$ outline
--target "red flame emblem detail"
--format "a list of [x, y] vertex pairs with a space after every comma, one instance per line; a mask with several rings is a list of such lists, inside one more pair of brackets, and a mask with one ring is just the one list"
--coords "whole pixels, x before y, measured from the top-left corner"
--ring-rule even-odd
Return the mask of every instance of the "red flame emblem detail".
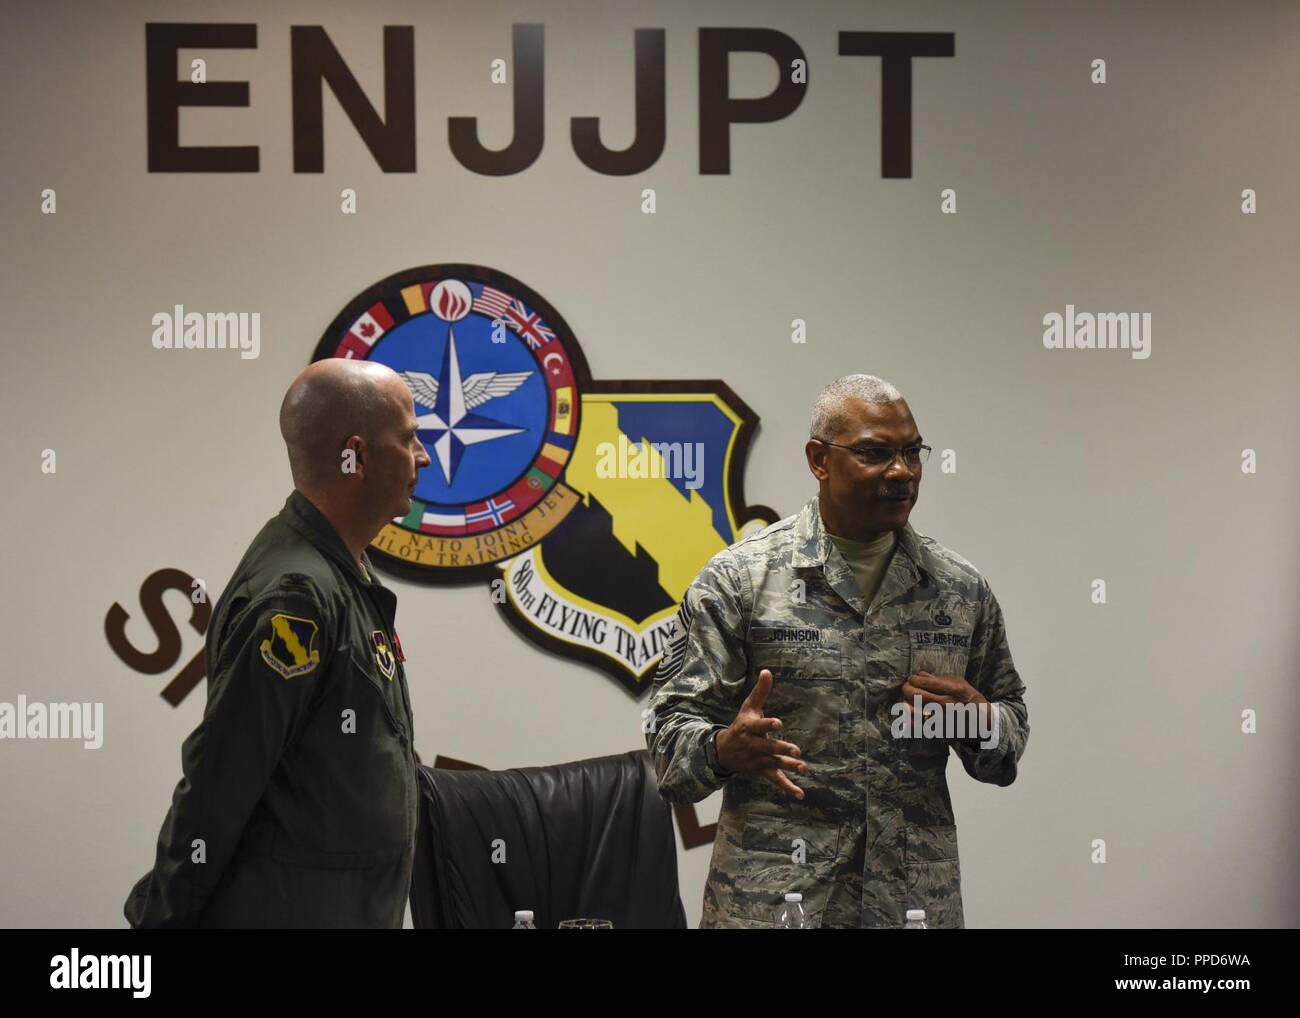
[[452, 292], [450, 288], [444, 288], [439, 298], [438, 307], [441, 317], [452, 320], [462, 317], [466, 310], [466, 302]]

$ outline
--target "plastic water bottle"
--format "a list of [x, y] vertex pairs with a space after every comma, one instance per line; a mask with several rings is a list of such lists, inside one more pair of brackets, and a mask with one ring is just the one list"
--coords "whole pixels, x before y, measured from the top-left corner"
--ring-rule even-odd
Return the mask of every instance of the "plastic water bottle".
[[784, 903], [778, 918], [778, 927], [788, 929], [804, 929], [809, 928], [807, 916], [802, 904], [802, 895], [798, 893], [787, 893], [784, 897]]
[[926, 915], [924, 909], [909, 909], [906, 913], [906, 923], [903, 929], [928, 929], [925, 919]]
[[515, 919], [515, 923], [512, 929], [536, 929], [534, 922], [534, 913], [529, 910], [519, 910], [514, 913]]

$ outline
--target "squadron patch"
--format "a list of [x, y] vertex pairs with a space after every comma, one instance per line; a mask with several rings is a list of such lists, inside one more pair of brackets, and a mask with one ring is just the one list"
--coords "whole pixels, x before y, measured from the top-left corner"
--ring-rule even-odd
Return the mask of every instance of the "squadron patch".
[[316, 668], [320, 659], [320, 652], [313, 646], [319, 629], [315, 622], [309, 619], [276, 613], [270, 620], [270, 634], [260, 645], [260, 656], [270, 668], [286, 680], [308, 674]]
[[375, 649], [375, 658], [378, 665], [385, 678], [391, 681], [395, 673], [396, 665], [396, 659], [388, 645], [386, 637], [383, 631], [372, 631], [372, 638]]

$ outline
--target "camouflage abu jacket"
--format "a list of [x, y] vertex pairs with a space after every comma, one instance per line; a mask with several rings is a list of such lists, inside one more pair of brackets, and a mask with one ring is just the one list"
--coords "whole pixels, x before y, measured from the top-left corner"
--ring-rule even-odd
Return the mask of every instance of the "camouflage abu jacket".
[[[647, 737], [663, 795], [672, 802], [695, 802], [725, 788], [700, 927], [773, 925], [785, 892], [800, 891], [813, 925], [902, 928], [908, 908], [924, 908], [931, 927], [963, 927], [956, 828], [946, 779], [949, 744], [939, 739], [895, 739], [891, 731], [904, 680], [918, 671], [964, 676], [998, 711], [997, 745], [952, 744], [966, 771], [978, 781], [1006, 786], [1014, 781], [1029, 731], [1022, 683], [1009, 653], [1002, 613], [989, 585], [969, 561], [905, 526], [874, 601], [868, 607], [844, 558], [826, 534], [815, 495], [801, 511], [714, 555], [691, 585], [678, 612], [676, 633], [655, 675]], [[764, 667], [775, 678], [764, 714], [782, 719], [786, 738], [799, 746], [811, 773], [790, 776], [806, 793], [799, 802], [762, 777], [716, 774], [705, 759], [704, 740], [716, 727], [729, 725]]]

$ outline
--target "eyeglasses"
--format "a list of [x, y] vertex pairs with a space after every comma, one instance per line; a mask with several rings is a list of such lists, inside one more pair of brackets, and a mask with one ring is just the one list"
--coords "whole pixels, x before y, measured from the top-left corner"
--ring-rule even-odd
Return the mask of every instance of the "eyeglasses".
[[865, 465], [875, 467], [888, 466], [901, 453], [906, 464], [911, 467], [921, 466], [927, 460], [932, 448], [924, 443], [901, 448], [882, 444], [853, 446], [844, 445], [820, 439], [815, 439], [823, 444], [849, 450]]

